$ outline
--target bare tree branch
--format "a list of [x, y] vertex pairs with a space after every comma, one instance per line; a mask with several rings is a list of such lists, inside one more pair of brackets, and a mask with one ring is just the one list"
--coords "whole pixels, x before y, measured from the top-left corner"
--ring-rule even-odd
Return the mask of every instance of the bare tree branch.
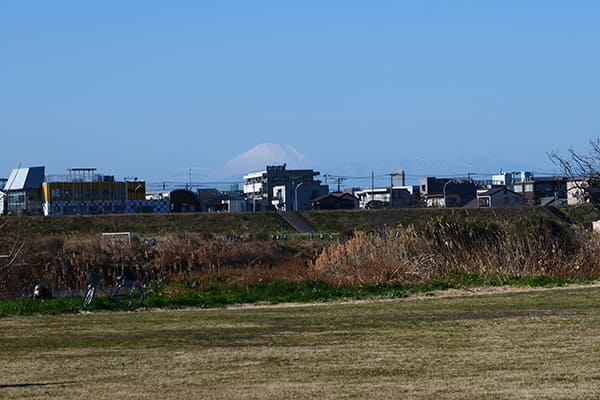
[[11, 267], [15, 262], [18, 258], [25, 244], [23, 241], [18, 247], [14, 248], [12, 252], [5, 257], [9, 260], [5, 263], [6, 264], [0, 266], [0, 271], [5, 270]]
[[569, 157], [562, 157], [558, 152], [554, 151], [548, 154], [549, 158], [555, 165], [559, 166], [571, 182], [572, 190], [575, 190], [583, 196], [582, 200], [591, 203], [595, 208], [600, 209], [600, 197], [591, 195], [591, 189], [600, 187], [600, 138], [589, 140], [590, 148], [587, 153], [578, 153], [572, 148], [568, 149]]
[[11, 225], [9, 225], [10, 220], [8, 219], [4, 220], [0, 226], [0, 232], [3, 232], [3, 237], [7, 239], [8, 243], [3, 247], [3, 251], [7, 251], [7, 254], [0, 254], [0, 271], [3, 271], [15, 265], [20, 258], [23, 249], [25, 245], [25, 241], [23, 239], [23, 221], [22, 216], [19, 216], [15, 229], [11, 230]]

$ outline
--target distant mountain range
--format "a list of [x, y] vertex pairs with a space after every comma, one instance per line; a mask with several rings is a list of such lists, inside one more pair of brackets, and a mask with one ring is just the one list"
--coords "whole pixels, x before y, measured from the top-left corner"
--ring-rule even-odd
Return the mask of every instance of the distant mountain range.
[[222, 168], [214, 172], [213, 176], [234, 181], [241, 181], [244, 174], [265, 170], [267, 165], [279, 165], [286, 164], [288, 169], [306, 169], [310, 168], [318, 170], [322, 176], [329, 175], [334, 182], [336, 177], [343, 177], [346, 185], [355, 186], [370, 186], [369, 177], [372, 173], [380, 180], [389, 179], [384, 176], [400, 170], [405, 172], [407, 184], [417, 184], [420, 176], [454, 177], [465, 177], [470, 176], [476, 179], [483, 179], [497, 173], [502, 169], [509, 172], [526, 170], [535, 172], [539, 175], [549, 173], [550, 166], [535, 167], [522, 162], [516, 163], [490, 155], [469, 158], [456, 156], [446, 158], [434, 157], [404, 157], [400, 156], [394, 160], [377, 159], [373, 162], [366, 160], [337, 163], [330, 159], [325, 163], [315, 162], [293, 146], [287, 144], [267, 143], [260, 143], [247, 151], [229, 160]]

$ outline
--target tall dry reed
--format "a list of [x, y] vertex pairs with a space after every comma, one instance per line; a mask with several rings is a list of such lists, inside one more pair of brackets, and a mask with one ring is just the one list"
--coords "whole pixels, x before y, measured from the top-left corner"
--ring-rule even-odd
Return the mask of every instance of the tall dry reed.
[[335, 284], [349, 284], [371, 282], [411, 282], [428, 280], [454, 272], [468, 273], [473, 272], [525, 276], [543, 274], [565, 277], [570, 276], [600, 276], [600, 240], [593, 234], [576, 234], [552, 220], [536, 217], [526, 217], [506, 226], [478, 221], [472, 222], [447, 218], [438, 218], [418, 229], [412, 227], [376, 233], [360, 233], [347, 242], [335, 244], [325, 249], [312, 266], [323, 278]]
[[15, 297], [29, 294], [35, 284], [41, 283], [57, 293], [68, 293], [81, 291], [85, 286], [87, 272], [92, 271], [109, 282], [117, 275], [124, 275], [145, 282], [163, 279], [182, 279], [219, 274], [231, 276], [240, 282], [253, 282], [262, 279], [305, 279], [311, 272], [307, 264], [319, 255], [322, 245], [315, 242], [292, 242], [223, 240], [200, 234], [179, 234], [162, 237], [155, 241], [143, 241], [103, 240], [93, 236], [73, 238], [51, 238], [28, 242], [21, 260], [9, 270], [0, 272], [0, 298]]
[[539, 217], [526, 217], [502, 224], [491, 222], [440, 217], [431, 220], [422, 226], [357, 233], [339, 242], [322, 241], [224, 240], [201, 234], [177, 234], [160, 237], [156, 242], [135, 240], [130, 243], [124, 241], [102, 240], [96, 236], [59, 238], [53, 237], [27, 242], [19, 261], [8, 270], [0, 272], [0, 299], [30, 294], [35, 284], [42, 283], [58, 293], [79, 292], [85, 287], [87, 271], [94, 271], [109, 280], [118, 274], [125, 274], [147, 283], [167, 279], [188, 279], [220, 276], [222, 282], [242, 284], [274, 279], [292, 280], [321, 279], [338, 285], [377, 282], [419, 282], [436, 278], [452, 272], [472, 272], [526, 276], [544, 274], [562, 277], [577, 276], [600, 277], [600, 237], [589, 233], [578, 233], [552, 220]]

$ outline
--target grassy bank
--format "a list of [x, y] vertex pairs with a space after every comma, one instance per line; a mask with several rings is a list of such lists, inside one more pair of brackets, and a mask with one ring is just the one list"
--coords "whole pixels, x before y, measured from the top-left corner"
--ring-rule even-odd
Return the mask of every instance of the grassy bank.
[[600, 289], [552, 290], [479, 296], [324, 305], [317, 307], [260, 307], [240, 309], [208, 310], [189, 309], [175, 311], [98, 313], [0, 318], [0, 377], [0, 398], [23, 399], [105, 398], [218, 399], [338, 399], [342, 398], [503, 399], [525, 398], [548, 399], [596, 399], [598, 394], [600, 370], [597, 360], [600, 338], [597, 333], [600, 326]]
[[[162, 236], [177, 233], [201, 233], [219, 236], [234, 234], [245, 236], [251, 234], [255, 237], [266, 238], [277, 232], [293, 232], [292, 228], [275, 212], [248, 212], [244, 213], [201, 213], [165, 214], [96, 215], [61, 216], [45, 217], [38, 216], [10, 217], [0, 217], [0, 221], [6, 221], [8, 224], [2, 233], [8, 234], [19, 231], [27, 238], [58, 236], [83, 236], [105, 232], [135, 232], [145, 237]], [[334, 211], [307, 211], [302, 214], [321, 232], [333, 232], [338, 233], [354, 230], [367, 231], [400, 226], [423, 225], [433, 218], [444, 215], [467, 220], [486, 220], [504, 223], [526, 215], [533, 215], [553, 217], [544, 207], [514, 207], [497, 209], [401, 209]], [[579, 210], [572, 215], [579, 219], [584, 219], [585, 213]]]
[[325, 232], [370, 231], [401, 226], [423, 226], [433, 219], [440, 217], [456, 218], [465, 221], [489, 221], [504, 224], [524, 216], [540, 216], [555, 217], [543, 207], [508, 207], [506, 208], [485, 209], [449, 208], [445, 209], [433, 208], [421, 208], [405, 209], [401, 208], [376, 210], [324, 211], [307, 211], [302, 214], [315, 226], [320, 230]]
[[8, 224], [4, 232], [8, 233], [21, 231], [25, 238], [34, 239], [40, 237], [63, 236], [86, 236], [90, 234], [97, 235], [103, 232], [133, 232], [145, 237], [162, 236], [170, 234], [187, 232], [202, 233], [220, 236], [230, 234], [264, 236], [271, 232], [289, 230], [289, 226], [276, 213], [268, 212], [264, 213], [197, 213], [175, 214], [139, 214], [117, 215], [89, 215], [44, 217], [40, 216], [4, 217]]

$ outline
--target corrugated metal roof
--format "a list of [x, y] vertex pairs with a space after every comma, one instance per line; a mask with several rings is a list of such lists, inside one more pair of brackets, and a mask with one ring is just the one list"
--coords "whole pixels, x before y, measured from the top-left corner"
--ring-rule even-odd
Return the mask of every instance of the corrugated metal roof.
[[4, 191], [10, 191], [32, 189], [40, 188], [44, 180], [45, 172], [45, 167], [41, 166], [42, 167], [34, 167], [13, 169], [9, 178], [4, 187]]

